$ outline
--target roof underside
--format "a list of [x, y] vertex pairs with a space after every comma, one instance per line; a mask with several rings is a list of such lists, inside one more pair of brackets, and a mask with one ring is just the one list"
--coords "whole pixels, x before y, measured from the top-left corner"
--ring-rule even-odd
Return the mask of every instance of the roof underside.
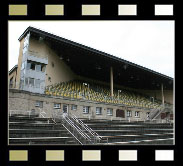
[[125, 60], [94, 49], [88, 47], [71, 41], [57, 36], [29, 26], [19, 39], [20, 40], [25, 36], [27, 32], [30, 32], [32, 37], [33, 36], [38, 39], [41, 37], [43, 38], [45, 42], [48, 42], [51, 48], [55, 50], [62, 60], [64, 60], [67, 65], [78, 75], [92, 79], [108, 82], [110, 81], [110, 67], [113, 67], [114, 79], [114, 84], [116, 84], [128, 87], [137, 89], [160, 90], [162, 84], [164, 85], [164, 89], [171, 90], [173, 89], [173, 78], [167, 76], [162, 74], [143, 67]]

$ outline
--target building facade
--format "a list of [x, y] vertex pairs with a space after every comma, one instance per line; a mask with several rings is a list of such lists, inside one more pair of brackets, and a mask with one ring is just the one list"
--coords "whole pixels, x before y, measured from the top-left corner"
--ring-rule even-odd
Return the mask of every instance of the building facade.
[[[33, 111], [36, 113], [45, 112], [46, 116], [50, 117], [56, 114], [66, 112], [69, 114], [74, 114], [80, 118], [91, 118], [102, 119], [138, 121], [148, 120], [150, 112], [154, 109], [146, 109], [138, 107], [134, 107], [123, 104], [115, 104], [92, 101], [93, 100], [74, 99], [55, 96], [45, 94], [45, 89], [47, 86], [82, 78], [87, 78], [86, 76], [88, 73], [88, 78], [92, 79], [89, 72], [92, 71], [94, 73], [94, 77], [103, 79], [102, 76], [108, 79], [105, 72], [109, 72], [110, 78], [111, 97], [113, 97], [113, 77], [118, 81], [119, 79], [118, 86], [121, 79], [125, 78], [122, 73], [121, 78], [114, 64], [112, 68], [110, 60], [106, 62], [110, 64], [107, 66], [102, 66], [103, 62], [100, 64], [96, 59], [96, 64], [92, 64], [86, 57], [89, 53], [85, 53], [86, 54], [84, 58], [80, 57], [78, 52], [83, 48], [75, 49], [75, 44], [71, 43], [70, 46], [68, 40], [58, 39], [53, 35], [45, 33], [34, 28], [28, 28], [19, 39], [20, 45], [18, 64], [15, 69], [11, 70], [9, 73], [9, 83], [10, 87], [9, 92], [9, 110], [12, 111], [16, 110], [29, 111]], [[140, 66], [136, 68], [140, 71], [136, 73], [144, 72], [151, 79], [151, 75], [157, 83], [151, 82], [148, 80], [144, 85], [154, 86], [152, 89], [141, 89], [132, 87], [133, 91], [147, 95], [151, 103], [155, 101], [153, 99], [162, 100], [162, 105], [166, 102], [173, 105], [173, 88], [167, 88], [173, 82], [171, 78], [167, 78], [167, 76], [159, 76], [158, 73], [152, 73], [145, 68], [143, 72]], [[130, 81], [135, 77], [131, 75], [134, 73], [129, 68], [126, 79], [129, 81], [129, 86], [131, 85]], [[134, 69], [136, 66], [129, 67], [126, 61], [122, 62], [115, 60], [115, 63], [120, 63], [126, 73], [126, 66]], [[143, 80], [139, 83], [134, 81], [133, 86], [139, 85], [140, 87], [143, 82], [144, 76], [140, 76]], [[167, 117], [172, 119], [173, 116], [171, 111], [166, 117], [165, 115], [163, 119]], [[90, 69], [90, 64], [95, 69]], [[128, 81], [121, 81], [122, 84]], [[156, 90], [154, 84], [157, 84]], [[103, 57], [104, 61], [107, 57]], [[160, 83], [164, 81], [164, 85]], [[82, 51], [81, 55], [85, 54]], [[74, 62], [75, 58], [78, 61]], [[78, 73], [77, 68], [80, 68]], [[135, 80], [138, 81], [139, 77]], [[100, 71], [104, 69], [104, 72]], [[163, 79], [160, 82], [159, 79]]]

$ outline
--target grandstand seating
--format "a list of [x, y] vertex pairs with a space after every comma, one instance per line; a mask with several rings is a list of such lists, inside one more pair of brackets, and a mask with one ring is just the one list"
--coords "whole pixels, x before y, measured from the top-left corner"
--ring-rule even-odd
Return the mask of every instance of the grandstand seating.
[[123, 87], [119, 87], [121, 91], [119, 93], [118, 89], [114, 89], [114, 95], [112, 98], [110, 95], [110, 90], [109, 85], [93, 82], [87, 82], [87, 85], [90, 85], [88, 86], [82, 83], [87, 81], [78, 80], [74, 80], [72, 81], [59, 83], [54, 85], [47, 86], [45, 90], [45, 94], [53, 96], [59, 96], [77, 99], [83, 99], [106, 103], [117, 104], [121, 104], [129, 106], [133, 106], [142, 108], [151, 108], [156, 109], [160, 107], [160, 102], [156, 101], [152, 102], [149, 97], [146, 96], [128, 89]]

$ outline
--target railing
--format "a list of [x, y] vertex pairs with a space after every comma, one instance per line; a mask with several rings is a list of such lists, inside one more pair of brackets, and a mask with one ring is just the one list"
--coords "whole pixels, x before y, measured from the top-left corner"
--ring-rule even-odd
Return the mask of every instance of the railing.
[[40, 111], [39, 114], [40, 117], [46, 118], [46, 112], [42, 110], [39, 108]]
[[171, 105], [163, 105], [165, 106], [161, 106], [159, 109], [153, 110], [151, 111], [149, 117], [150, 120], [155, 120], [162, 112], [166, 110], [173, 111], [173, 106]]
[[63, 127], [76, 139], [78, 143], [82, 145], [93, 144], [101, 143], [103, 142], [108, 143], [108, 140], [106, 139], [104, 139], [100, 136], [94, 131], [79, 119], [74, 115], [69, 116], [67, 113], [62, 113], [64, 114], [58, 113], [56, 113], [52, 115], [52, 116], [55, 121], [59, 121], [61, 122]]
[[[39, 108], [40, 113], [39, 111], [39, 117], [46, 118], [48, 118], [47, 115], [47, 113], [43, 110], [42, 110]], [[51, 117], [48, 119], [48, 123], [49, 123], [49, 119], [51, 120], [56, 124], [55, 118], [53, 117]]]
[[77, 140], [81, 145], [86, 144], [93, 144], [92, 138], [86, 133], [73, 121], [68, 117], [69, 116], [65, 114], [65, 115], [62, 116], [62, 122], [63, 126], [65, 126], [76, 139], [77, 137]]
[[155, 119], [153, 118], [158, 114], [159, 116], [159, 113], [164, 109], [159, 109], [161, 108], [153, 110], [152, 110], [149, 115], [149, 120]]
[[13, 115], [28, 115], [30, 117], [32, 115], [32, 111], [16, 110], [9, 110], [9, 116], [11, 117]]
[[93, 138], [93, 143], [97, 143], [102, 141], [102, 137], [97, 134], [99, 133], [97, 133], [87, 125], [81, 121], [81, 120], [76, 117], [76, 115], [71, 115], [71, 117], [75, 123], [79, 125], [82, 129], [83, 131], [84, 129], [85, 133], [86, 133], [91, 137], [89, 138]]

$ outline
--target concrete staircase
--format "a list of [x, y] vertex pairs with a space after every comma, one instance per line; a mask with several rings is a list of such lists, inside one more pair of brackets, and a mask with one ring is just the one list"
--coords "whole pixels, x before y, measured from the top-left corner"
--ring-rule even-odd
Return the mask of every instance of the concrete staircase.
[[35, 115], [28, 116], [26, 115], [12, 115], [9, 119], [9, 144], [21, 144], [38, 145], [42, 144], [40, 145], [46, 144], [44, 145], [53, 144], [78, 144], [77, 142], [67, 130], [63, 127], [61, 123], [54, 124], [56, 123], [49, 118], [41, 118]]
[[173, 135], [174, 131], [173, 128], [173, 124], [168, 123], [164, 123], [140, 122], [112, 121], [100, 120], [89, 120], [83, 119], [82, 121], [90, 127], [101, 136], [108, 139], [108, 144], [115, 145], [136, 144], [162, 144], [160, 145], [167, 144], [173, 144]]
[[[173, 124], [168, 123], [136, 122], [118, 121], [114, 120], [112, 121], [106, 120], [86, 119], [82, 119], [83, 122], [100, 135], [103, 139], [108, 140], [100, 144], [117, 145], [134, 145], [138, 144], [142, 145], [147, 144], [151, 144], [166, 145], [166, 144], [173, 145], [173, 135], [174, 131], [173, 128]], [[20, 144], [29, 145], [49, 145], [68, 144], [66, 145], [78, 144], [75, 138], [62, 126], [61, 122], [54, 123], [54, 121], [50, 118], [41, 118], [35, 115], [29, 115], [31, 116], [23, 115], [12, 115], [9, 119], [9, 145], [17, 144], [16, 145]]]

